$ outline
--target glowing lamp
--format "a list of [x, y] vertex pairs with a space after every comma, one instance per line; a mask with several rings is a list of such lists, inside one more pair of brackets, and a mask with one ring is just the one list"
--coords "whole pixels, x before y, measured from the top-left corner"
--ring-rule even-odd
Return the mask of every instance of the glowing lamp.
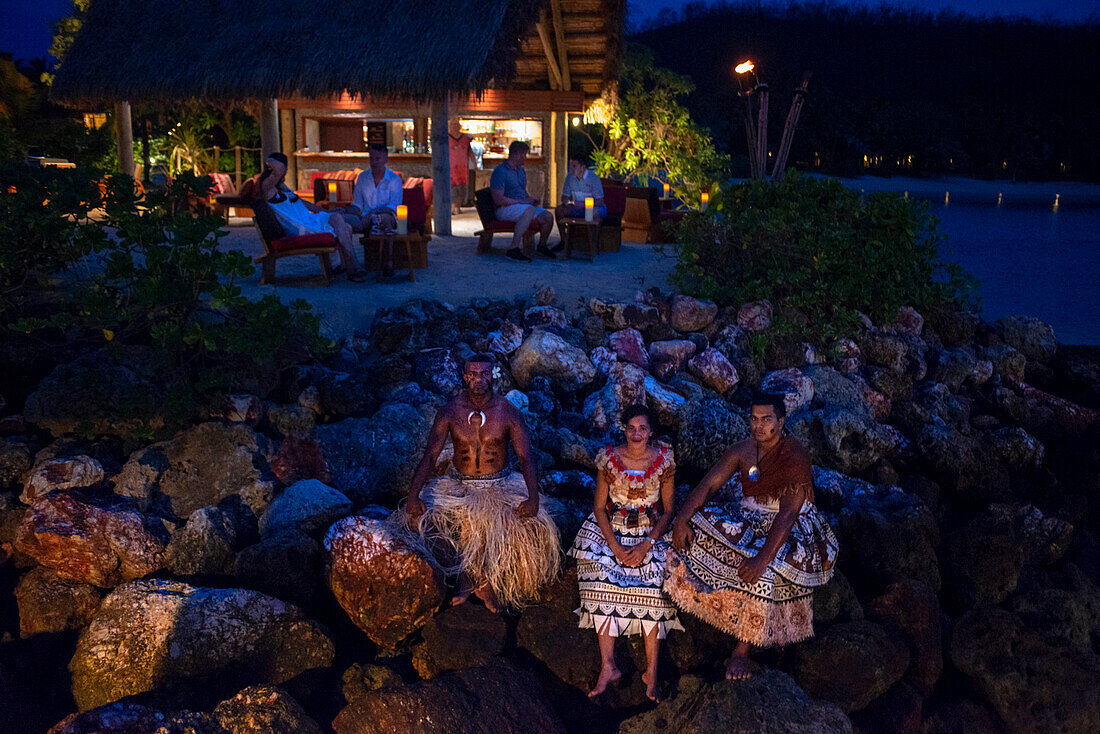
[[397, 222], [397, 234], [403, 236], [408, 235], [408, 207], [405, 205], [398, 205], [396, 210]]
[[594, 198], [590, 197], [585, 197], [585, 221], [590, 223], [594, 221]]
[[327, 182], [328, 202], [335, 203], [337, 199], [337, 184], [335, 181]]
[[750, 72], [755, 68], [753, 63], [751, 60], [747, 60], [735, 66], [735, 73], [742, 74]]
[[705, 211], [708, 205], [710, 196], [708, 192], [703, 192], [701, 195], [701, 211]]
[[577, 128], [580, 124], [580, 117], [574, 116], [572, 119], [572, 125]]
[[668, 199], [670, 196], [670, 183], [663, 183], [663, 198]]

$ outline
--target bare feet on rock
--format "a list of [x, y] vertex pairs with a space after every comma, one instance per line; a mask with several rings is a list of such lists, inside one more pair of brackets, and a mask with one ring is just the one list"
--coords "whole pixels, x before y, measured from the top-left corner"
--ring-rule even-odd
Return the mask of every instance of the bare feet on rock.
[[731, 680], [741, 680], [748, 679], [751, 675], [749, 657], [742, 655], [735, 654], [729, 659], [726, 669], [726, 679]]
[[595, 697], [605, 692], [608, 685], [613, 682], [618, 681], [621, 677], [621, 672], [616, 668], [602, 668], [596, 684], [591, 691], [587, 694], [589, 698]]
[[482, 601], [487, 609], [493, 613], [501, 613], [502, 607], [493, 590], [487, 585], [481, 585], [473, 591]]
[[656, 675], [650, 676], [649, 672], [642, 675], [642, 680], [646, 685], [646, 695], [648, 699], [656, 703], [660, 702]]

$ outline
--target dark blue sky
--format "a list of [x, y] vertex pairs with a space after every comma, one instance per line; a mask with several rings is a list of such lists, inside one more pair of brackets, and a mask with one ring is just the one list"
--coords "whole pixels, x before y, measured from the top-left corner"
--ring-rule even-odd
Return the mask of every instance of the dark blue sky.
[[[47, 53], [52, 38], [52, 23], [71, 7], [70, 0], [0, 0], [0, 51], [11, 52], [16, 59], [36, 58]], [[1100, 0], [914, 0], [903, 4], [920, 9], [935, 11], [946, 9], [980, 15], [1022, 15], [1037, 19], [1051, 18], [1062, 21], [1080, 21], [1091, 17], [1100, 19]], [[631, 15], [638, 22], [654, 15], [666, 6], [678, 10], [686, 4], [686, 0], [627, 0]], [[838, 4], [862, 5], [867, 3], [848, 0], [833, 0]]]

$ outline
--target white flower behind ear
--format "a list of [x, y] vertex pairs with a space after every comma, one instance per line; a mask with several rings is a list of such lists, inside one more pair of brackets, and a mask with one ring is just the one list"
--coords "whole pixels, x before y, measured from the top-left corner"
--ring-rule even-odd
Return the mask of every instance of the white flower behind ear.
[[501, 369], [499, 365], [495, 365], [493, 369], [492, 375], [493, 379], [499, 379], [502, 375]]

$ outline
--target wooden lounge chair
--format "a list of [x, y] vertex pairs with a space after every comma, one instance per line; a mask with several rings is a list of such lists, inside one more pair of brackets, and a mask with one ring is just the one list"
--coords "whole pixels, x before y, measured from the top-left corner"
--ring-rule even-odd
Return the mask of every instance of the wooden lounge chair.
[[[479, 238], [477, 253], [482, 254], [489, 253], [492, 249], [491, 244], [494, 234], [504, 233], [511, 236], [515, 229], [515, 223], [510, 221], [498, 220], [495, 215], [496, 208], [493, 201], [490, 188], [483, 188], [475, 192], [475, 203], [478, 215], [482, 225], [482, 229], [474, 234]], [[540, 228], [537, 220], [533, 219], [524, 237], [525, 246], [530, 243], [528, 241]]]
[[318, 258], [326, 287], [331, 284], [333, 277], [331, 257], [337, 250], [337, 241], [333, 234], [328, 233], [288, 236], [267, 202], [257, 200], [252, 203], [253, 219], [264, 246], [265, 254], [256, 258], [254, 262], [262, 266], [260, 285], [275, 284], [275, 262], [284, 257], [300, 255], [312, 255]]

